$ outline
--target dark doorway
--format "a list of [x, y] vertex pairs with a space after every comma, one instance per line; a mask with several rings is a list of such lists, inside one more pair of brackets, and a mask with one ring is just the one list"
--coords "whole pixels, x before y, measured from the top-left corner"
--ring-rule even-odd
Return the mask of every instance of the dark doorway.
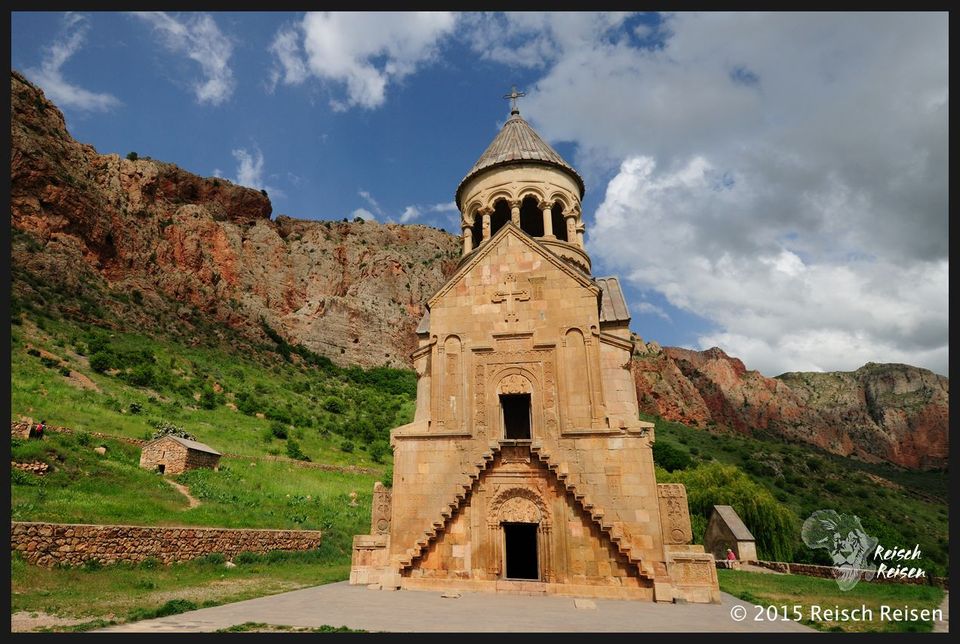
[[165, 464], [158, 464], [157, 467], [157, 471], [162, 474], [165, 473]]
[[530, 394], [502, 394], [500, 398], [503, 413], [504, 433], [505, 439], [530, 439]]
[[513, 579], [539, 580], [537, 537], [537, 524], [531, 523], [503, 523], [505, 540], [506, 578]]

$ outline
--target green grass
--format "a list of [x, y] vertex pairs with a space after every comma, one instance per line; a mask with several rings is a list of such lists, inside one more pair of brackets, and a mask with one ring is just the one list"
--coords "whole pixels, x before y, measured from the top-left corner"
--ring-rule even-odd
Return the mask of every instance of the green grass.
[[[322, 529], [327, 539], [340, 540], [349, 553], [349, 537], [367, 530], [373, 484], [378, 476], [299, 467], [292, 463], [223, 458], [219, 470], [194, 470], [172, 478], [187, 486], [200, 505], [189, 510], [186, 498], [167, 484], [162, 476], [139, 467], [139, 448], [116, 441], [95, 439], [87, 445], [81, 445], [82, 437], [51, 432], [43, 440], [13, 441], [12, 456], [17, 461], [44, 461], [54, 469], [43, 477], [13, 470], [11, 489], [11, 519], [20, 521], [152, 525], [181, 525], [238, 528]], [[106, 444], [107, 452], [102, 456], [92, 451], [95, 445]], [[357, 491], [357, 506], [350, 506], [350, 492]]]
[[169, 566], [115, 565], [92, 570], [82, 568], [66, 569], [49, 569], [28, 565], [16, 553], [11, 559], [11, 612], [45, 613], [64, 617], [90, 618], [82, 624], [48, 630], [87, 630], [113, 624], [157, 617], [346, 579], [349, 574], [349, 563], [344, 563], [341, 555], [322, 550], [292, 553], [275, 553], [238, 559], [236, 568], [227, 568], [222, 564], [202, 559]]
[[[799, 525], [817, 509], [833, 509], [841, 513], [858, 515], [866, 533], [879, 539], [884, 546], [912, 548], [919, 543], [922, 553], [918, 564], [926, 570], [927, 575], [946, 575], [949, 566], [948, 473], [911, 471], [891, 465], [871, 464], [830, 454], [811, 445], [790, 443], [769, 435], [748, 436], [731, 433], [721, 434], [668, 421], [652, 415], [641, 414], [642, 418], [656, 423], [655, 434], [657, 442], [669, 444], [687, 453], [692, 461], [690, 467], [713, 461], [736, 466], [752, 480], [769, 491], [781, 504], [795, 514]], [[793, 561], [830, 565], [824, 550], [812, 550], [803, 545], [798, 529], [792, 536], [794, 547]], [[702, 535], [708, 516], [692, 516], [695, 534]], [[870, 474], [888, 481], [887, 488], [870, 479]]]
[[[933, 629], [933, 621], [883, 621], [880, 616], [880, 605], [901, 609], [906, 606], [917, 609], [934, 609], [939, 607], [944, 594], [941, 589], [931, 586], [861, 581], [850, 591], [841, 591], [835, 580], [793, 575], [779, 575], [720, 569], [718, 575], [721, 590], [747, 601], [763, 606], [777, 606], [782, 616], [785, 607], [788, 615], [793, 615], [793, 607], [798, 605], [803, 622], [819, 630], [851, 632], [927, 632]], [[833, 609], [853, 609], [865, 606], [873, 610], [872, 621], [810, 620], [812, 605]], [[754, 619], [752, 611], [747, 618]]]

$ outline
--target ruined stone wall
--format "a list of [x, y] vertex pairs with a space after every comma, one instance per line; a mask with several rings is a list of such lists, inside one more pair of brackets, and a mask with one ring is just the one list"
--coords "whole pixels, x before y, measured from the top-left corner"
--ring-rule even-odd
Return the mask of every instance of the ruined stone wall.
[[[835, 570], [834, 566], [767, 561], [754, 561], [753, 564], [782, 573], [817, 577], [822, 578], [835, 578]], [[890, 578], [874, 576], [868, 583], [902, 583], [918, 585], [928, 584], [944, 588], [948, 588], [948, 578], [932, 576], [917, 578], [900, 578], [894, 577]], [[716, 563], [718, 568], [736, 568], [739, 562], [722, 561], [718, 559]]]
[[162, 527], [11, 522], [11, 550], [20, 552], [29, 563], [49, 567], [59, 564], [71, 566], [81, 565], [88, 560], [97, 560], [104, 564], [120, 562], [139, 562], [149, 558], [154, 558], [165, 564], [192, 559], [212, 553], [222, 553], [228, 558], [243, 552], [261, 553], [275, 550], [302, 551], [318, 548], [321, 541], [321, 531]]

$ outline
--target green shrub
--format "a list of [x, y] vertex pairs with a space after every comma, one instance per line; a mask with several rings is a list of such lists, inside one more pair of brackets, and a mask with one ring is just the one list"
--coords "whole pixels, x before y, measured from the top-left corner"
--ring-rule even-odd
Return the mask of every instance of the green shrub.
[[654, 441], [653, 450], [653, 458], [655, 463], [669, 472], [686, 469], [692, 464], [692, 462], [687, 452], [679, 448], [668, 442], [662, 440]]
[[381, 439], [373, 442], [370, 447], [369, 453], [373, 461], [377, 463], [382, 463], [384, 458], [389, 450], [389, 445], [386, 441]]
[[322, 407], [327, 411], [336, 414], [342, 414], [346, 408], [344, 401], [339, 398], [332, 396], [325, 398]]
[[354, 443], [348, 440], [341, 443], [341, 450], [346, 453], [352, 453], [355, 448]]
[[151, 440], [155, 440], [164, 436], [170, 435], [191, 440], [196, 440], [195, 436], [187, 432], [184, 428], [165, 420], [158, 420], [153, 422], [154, 431], [151, 436]]
[[59, 362], [55, 359], [50, 358], [46, 357], [41, 357], [40, 361], [42, 365], [48, 368], [53, 368], [58, 366]]
[[142, 411], [142, 405], [137, 402], [131, 402], [128, 407], [129, 412], [132, 414], [140, 414]]
[[61, 366], [58, 371], [62, 375], [68, 377], [71, 375], [71, 371], [68, 367], [64, 366]]
[[134, 151], [130, 151], [125, 157], [129, 160], [134, 161], [138, 160], [138, 153]]
[[288, 435], [287, 427], [283, 423], [278, 421], [271, 422], [270, 429], [273, 437], [280, 439], [287, 439]]
[[288, 457], [298, 460], [306, 461], [310, 461], [310, 458], [304, 453], [302, 451], [299, 444], [295, 439], [292, 438], [287, 441], [286, 449]]
[[109, 353], [105, 351], [99, 351], [92, 354], [89, 359], [90, 367], [95, 371], [99, 373], [103, 373], [112, 368], [114, 362], [112, 353]]

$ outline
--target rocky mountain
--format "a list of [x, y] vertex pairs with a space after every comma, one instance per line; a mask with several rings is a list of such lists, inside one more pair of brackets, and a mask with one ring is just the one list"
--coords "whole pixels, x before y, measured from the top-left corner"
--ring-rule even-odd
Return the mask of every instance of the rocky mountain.
[[458, 241], [444, 231], [425, 226], [300, 220], [280, 215], [271, 221], [272, 205], [264, 192], [238, 186], [224, 179], [198, 177], [166, 162], [98, 154], [94, 147], [76, 142], [68, 133], [62, 112], [15, 70], [11, 74], [11, 210], [14, 292], [30, 299], [36, 295], [20, 273], [56, 283], [62, 290], [99, 301], [103, 292], [132, 294], [143, 303], [142, 309], [111, 311], [119, 321], [146, 329], [187, 335], [188, 341], [198, 341], [194, 317], [229, 325], [252, 337], [262, 337], [261, 319], [283, 336], [343, 364], [406, 365], [415, 341], [413, 332], [424, 311], [423, 302], [437, 290], [454, 268], [459, 257]]
[[641, 409], [686, 424], [708, 428], [724, 428], [745, 433], [759, 431], [809, 443], [836, 454], [851, 455], [870, 461], [885, 461], [910, 468], [924, 469], [946, 467], [949, 450], [949, 380], [928, 370], [907, 365], [869, 363], [853, 372], [795, 372], [769, 378], [756, 371], [749, 371], [739, 359], [727, 355], [717, 347], [701, 352], [638, 341], [632, 367]]
[[[456, 269], [460, 241], [442, 230], [416, 225], [300, 220], [281, 215], [271, 220], [272, 206], [266, 194], [217, 178], [201, 178], [165, 162], [98, 154], [94, 147], [76, 142], [67, 131], [62, 113], [15, 70], [11, 75], [11, 252], [14, 302], [43, 300], [41, 284], [62, 295], [57, 302], [40, 302], [62, 315], [166, 335], [193, 344], [228, 327], [253, 340], [266, 340], [262, 321], [289, 341], [303, 345], [342, 364], [407, 366], [423, 304]], [[852, 373], [792, 373], [769, 379], [716, 349], [698, 352], [638, 340], [632, 367], [642, 410], [706, 429], [757, 430], [811, 443], [834, 453], [888, 461], [910, 468], [943, 467], [948, 453], [948, 379], [908, 365], [867, 365]]]

